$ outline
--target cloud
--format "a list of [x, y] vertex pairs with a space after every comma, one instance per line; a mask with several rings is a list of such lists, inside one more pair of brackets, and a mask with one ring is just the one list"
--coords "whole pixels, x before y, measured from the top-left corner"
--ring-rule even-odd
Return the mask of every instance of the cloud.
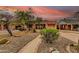
[[27, 8], [32, 8], [34, 14], [37, 16], [50, 19], [56, 19], [69, 16], [70, 15], [66, 12], [56, 9], [52, 8], [53, 9], [45, 7], [41, 6], [43, 7], [39, 6], [41, 7], [35, 6], [36, 7], [31, 6], [33, 7], [29, 6], [31, 7], [27, 6], [2, 6], [4, 7], [0, 7], [1, 10], [1, 8], [5, 9], [9, 9], [11, 11], [16, 11], [17, 9], [23, 11], [25, 11], [29, 9]]

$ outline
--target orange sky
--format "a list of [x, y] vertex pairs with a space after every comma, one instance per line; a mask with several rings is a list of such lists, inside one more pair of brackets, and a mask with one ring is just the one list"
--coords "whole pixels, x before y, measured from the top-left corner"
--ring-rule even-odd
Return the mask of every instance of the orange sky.
[[[63, 11], [58, 10], [56, 9], [52, 9], [44, 7], [31, 7], [35, 15], [46, 18], [51, 19], [57, 19], [61, 17], [65, 17], [69, 15], [69, 14]], [[27, 9], [30, 7], [26, 6], [15, 6], [17, 7], [13, 6], [15, 7], [9, 6], [3, 6], [5, 7], [0, 7], [0, 9], [3, 8], [4, 9], [8, 9], [12, 11], [17, 9], [23, 11], [29, 10]]]
[[[38, 14], [51, 14], [62, 15], [66, 15], [68, 14], [64, 12], [59, 10], [47, 8], [45, 7], [31, 7], [34, 12]], [[16, 8], [18, 8], [18, 9], [22, 10], [26, 10], [30, 7], [24, 6], [20, 6]]]

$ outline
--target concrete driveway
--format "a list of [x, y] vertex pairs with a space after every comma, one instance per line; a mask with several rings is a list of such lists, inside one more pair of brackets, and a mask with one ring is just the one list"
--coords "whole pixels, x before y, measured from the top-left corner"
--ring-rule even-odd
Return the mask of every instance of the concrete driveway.
[[[9, 33], [5, 30], [1, 31], [0, 30], [0, 35], [8, 34]], [[14, 30], [11, 32], [15, 33], [19, 31], [18, 30]]]
[[79, 37], [79, 33], [76, 31], [60, 31], [60, 36], [61, 36], [70, 40], [76, 42], [74, 43], [78, 43]]

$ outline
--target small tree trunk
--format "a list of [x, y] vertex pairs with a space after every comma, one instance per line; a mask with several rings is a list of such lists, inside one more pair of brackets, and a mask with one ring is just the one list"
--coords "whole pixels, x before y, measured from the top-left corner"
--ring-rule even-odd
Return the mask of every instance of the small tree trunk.
[[9, 28], [9, 23], [6, 23], [5, 25], [6, 29], [10, 35], [10, 36], [14, 36], [13, 35], [10, 29]]
[[8, 28], [6, 28], [6, 29], [10, 35], [10, 36], [14, 36], [13, 35], [10, 29]]

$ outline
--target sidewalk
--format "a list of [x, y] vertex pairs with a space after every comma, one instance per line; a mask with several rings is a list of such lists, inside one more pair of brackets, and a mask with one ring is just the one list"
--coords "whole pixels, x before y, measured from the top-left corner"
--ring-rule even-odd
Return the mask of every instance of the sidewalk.
[[42, 36], [40, 34], [39, 36], [30, 42], [22, 48], [19, 52], [20, 53], [36, 53], [38, 49], [38, 47], [40, 44], [42, 40], [40, 37]]

